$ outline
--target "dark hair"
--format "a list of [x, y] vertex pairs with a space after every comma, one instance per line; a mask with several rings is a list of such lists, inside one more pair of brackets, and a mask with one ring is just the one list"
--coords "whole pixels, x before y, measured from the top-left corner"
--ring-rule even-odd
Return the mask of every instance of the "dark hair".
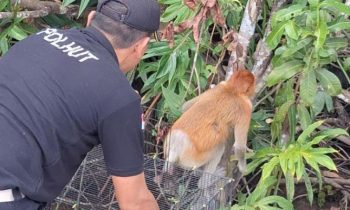
[[[152, 35], [148, 32], [141, 31], [124, 24], [121, 22], [114, 20], [103, 14], [99, 12], [96, 12], [96, 14], [91, 23], [91, 26], [95, 27], [103, 32], [108, 35], [109, 40], [110, 40], [113, 47], [116, 48], [127, 48], [129, 47], [137, 41], [144, 37], [148, 37]], [[117, 8], [120, 10], [124, 9], [124, 7], [126, 11], [125, 5], [119, 4], [121, 8]]]

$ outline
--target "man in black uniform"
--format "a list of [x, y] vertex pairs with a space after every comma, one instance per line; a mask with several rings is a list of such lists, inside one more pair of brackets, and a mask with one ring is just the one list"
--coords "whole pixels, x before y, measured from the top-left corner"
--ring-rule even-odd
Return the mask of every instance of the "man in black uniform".
[[141, 58], [147, 48], [151, 33], [158, 29], [160, 18], [159, 5], [153, 0], [103, 0], [98, 3], [97, 11], [89, 13], [87, 28], [66, 30], [48, 29], [41, 31], [14, 45], [8, 53], [0, 59], [0, 210], [40, 209], [55, 198], [69, 181], [88, 152], [96, 145], [101, 143], [107, 167], [116, 188], [116, 195], [121, 209], [142, 210], [158, 209], [158, 205], [146, 185], [143, 170], [143, 143], [141, 125], [140, 97], [131, 87], [124, 73], [134, 68]]

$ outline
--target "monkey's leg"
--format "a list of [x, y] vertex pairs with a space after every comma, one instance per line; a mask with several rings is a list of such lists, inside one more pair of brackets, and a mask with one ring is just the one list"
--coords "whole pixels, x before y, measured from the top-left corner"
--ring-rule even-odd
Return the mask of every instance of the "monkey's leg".
[[[203, 174], [201, 178], [199, 179], [198, 184], [198, 188], [203, 189], [207, 188], [207, 187], [212, 185], [217, 179], [214, 178], [216, 177], [210, 177], [210, 173], [211, 174], [213, 174], [217, 176], [224, 175], [224, 170], [220, 169], [220, 170], [217, 168], [225, 149], [225, 144], [221, 144], [212, 152], [211, 157], [211, 158], [204, 168], [204, 172], [209, 174]], [[223, 175], [222, 173], [223, 171]]]
[[173, 164], [178, 162], [180, 157], [183, 156], [184, 151], [188, 148], [191, 143], [187, 134], [181, 130], [175, 129], [176, 130], [171, 130], [169, 134], [166, 139], [165, 154], [166, 152], [166, 161], [164, 167], [164, 171], [173, 174], [174, 170], [174, 166]]
[[246, 171], [246, 164], [245, 155], [247, 148], [247, 138], [250, 122], [250, 115], [246, 116], [242, 116], [240, 120], [237, 123], [234, 129], [235, 141], [233, 146], [234, 152], [235, 155], [238, 160], [238, 168], [243, 175]]

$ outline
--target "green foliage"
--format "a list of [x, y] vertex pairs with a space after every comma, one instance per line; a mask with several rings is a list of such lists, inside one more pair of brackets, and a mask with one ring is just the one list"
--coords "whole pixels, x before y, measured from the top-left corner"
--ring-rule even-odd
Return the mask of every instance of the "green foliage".
[[12, 45], [16, 42], [21, 40], [25, 38], [30, 34], [35, 32], [36, 30], [35, 28], [21, 19], [16, 17], [17, 12], [19, 11], [19, 7], [16, 5], [11, 5], [10, 1], [9, 0], [5, 0], [0, 2], [0, 12], [11, 12], [13, 13], [13, 17], [6, 19], [0, 19], [0, 52], [0, 56], [5, 54]]
[[330, 129], [315, 133], [315, 131], [324, 121], [318, 121], [307, 126], [304, 130], [298, 137], [296, 141], [288, 144], [286, 148], [274, 147], [267, 147], [256, 152], [252, 159], [254, 160], [248, 165], [248, 172], [252, 172], [259, 165], [263, 164], [262, 168], [261, 183], [273, 177], [277, 177], [278, 174], [282, 173], [286, 181], [287, 199], [291, 202], [294, 196], [294, 185], [295, 187], [294, 178], [298, 181], [303, 177], [306, 186], [308, 198], [311, 204], [313, 201], [313, 192], [309, 176], [306, 171], [307, 166], [319, 177], [319, 184], [321, 189], [322, 183], [320, 167], [324, 167], [330, 170], [337, 170], [333, 160], [328, 155], [337, 151], [331, 148], [315, 147], [317, 145], [322, 141], [341, 135], [348, 135], [346, 131], [342, 129]]
[[[276, 12], [272, 18], [272, 30], [266, 40], [266, 44], [271, 50], [275, 49], [275, 54], [272, 60], [273, 70], [268, 76], [266, 83], [268, 87], [274, 86], [280, 84], [288, 83], [292, 90], [288, 92], [289, 97], [293, 96], [292, 100], [277, 103], [275, 108], [276, 112], [271, 128], [272, 141], [281, 137], [282, 124], [286, 118], [291, 119], [290, 109], [296, 108], [297, 114], [295, 118], [296, 122], [303, 130], [314, 121], [316, 117], [325, 107], [328, 112], [332, 110], [332, 101], [331, 96], [335, 96], [341, 93], [341, 84], [337, 76], [328, 69], [329, 65], [333, 62], [337, 61], [337, 53], [348, 45], [347, 40], [335, 35], [338, 31], [349, 29], [349, 20], [344, 19], [343, 14], [350, 14], [349, 7], [337, 1], [295, 1], [290, 5]], [[284, 95], [282, 90], [278, 90], [276, 100], [280, 95]]]
[[231, 210], [292, 210], [294, 209], [292, 203], [284, 198], [280, 196], [267, 196], [267, 189], [269, 188], [276, 183], [277, 179], [273, 177], [269, 177], [269, 178], [263, 181], [261, 179], [260, 181], [255, 189], [249, 196], [242, 199], [241, 200], [238, 204], [232, 206]]
[[[272, 30], [265, 41], [271, 50], [277, 47], [273, 61], [273, 70], [268, 77], [267, 85], [272, 86], [290, 79], [297, 77], [300, 89], [300, 102], [305, 108], [315, 106], [317, 92], [323, 91], [330, 96], [338, 95], [341, 90], [340, 80], [331, 72], [327, 69], [327, 65], [336, 60], [338, 51], [348, 45], [346, 39], [335, 36], [335, 32], [346, 29], [350, 29], [350, 22], [342, 17], [341, 13], [350, 14], [350, 8], [342, 3], [335, 1], [295, 1], [292, 5], [280, 10], [276, 12], [272, 19]], [[318, 83], [322, 86], [323, 90], [316, 91]], [[305, 109], [300, 107], [303, 111], [305, 114]]]

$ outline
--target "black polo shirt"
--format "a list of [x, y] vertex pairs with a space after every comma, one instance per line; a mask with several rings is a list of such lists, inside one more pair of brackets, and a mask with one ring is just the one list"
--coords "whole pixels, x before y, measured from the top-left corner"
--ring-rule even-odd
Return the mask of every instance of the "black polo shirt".
[[31, 199], [46, 202], [53, 200], [70, 180], [86, 155], [96, 145], [101, 142], [107, 167], [111, 175], [120, 176], [126, 176], [137, 175], [143, 171], [143, 143], [141, 125], [141, 118], [140, 97], [131, 87], [124, 74], [120, 71], [114, 50], [103, 34], [93, 28], [64, 30], [48, 29], [41, 31], [14, 45], [7, 54], [0, 59], [0, 190], [19, 187], [21, 192]]

